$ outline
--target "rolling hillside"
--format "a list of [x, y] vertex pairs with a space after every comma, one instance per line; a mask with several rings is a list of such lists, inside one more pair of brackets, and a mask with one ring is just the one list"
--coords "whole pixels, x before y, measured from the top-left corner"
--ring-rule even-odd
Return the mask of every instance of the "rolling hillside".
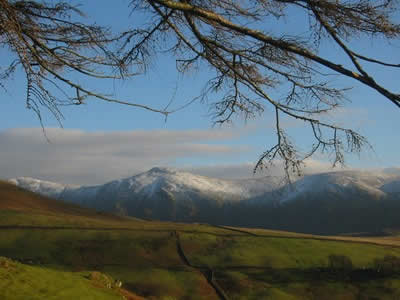
[[[0, 217], [0, 257], [0, 292], [0, 299], [67, 299], [72, 295], [81, 299], [137, 299], [348, 299], [395, 299], [400, 297], [400, 238], [394, 236], [382, 238], [327, 237], [257, 229], [223, 227], [204, 224], [189, 224], [148, 221], [114, 217], [74, 207], [76, 214], [54, 200], [44, 199], [3, 183], [0, 187], [0, 214], [8, 215], [8, 219]], [[17, 201], [21, 202], [16, 209], [10, 206], [10, 202]], [[122, 281], [122, 288], [118, 287], [117, 281]], [[42, 208], [45, 202], [50, 209]]]
[[43, 212], [48, 212], [69, 213], [73, 214], [84, 213], [93, 213], [88, 210], [72, 204], [69, 204], [42, 196], [38, 195], [37, 193], [31, 192], [19, 187], [3, 181], [0, 181], [0, 209], [3, 210], [23, 210], [21, 211], [35, 210]]
[[[4, 181], [0, 181], [0, 226], [7, 226], [11, 225], [20, 226], [44, 226], [50, 224], [56, 226], [75, 226], [79, 225], [86, 226], [116, 226], [123, 227], [128, 219], [111, 214], [97, 211], [79, 206], [75, 204], [55, 200], [26, 190]], [[134, 220], [132, 217], [130, 220]]]

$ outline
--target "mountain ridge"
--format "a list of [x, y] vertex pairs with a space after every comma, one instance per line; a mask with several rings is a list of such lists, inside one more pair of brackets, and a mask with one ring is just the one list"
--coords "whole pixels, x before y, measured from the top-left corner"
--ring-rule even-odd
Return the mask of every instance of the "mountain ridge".
[[[103, 185], [91, 186], [73, 186], [32, 179], [17, 178], [10, 181], [24, 188], [61, 200], [109, 212], [141, 218], [167, 221], [190, 222], [200, 222], [225, 225], [259, 227], [320, 234], [333, 234], [347, 232], [360, 232], [370, 230], [379, 230], [390, 227], [400, 227], [400, 223], [395, 213], [400, 207], [400, 177], [397, 173], [373, 172], [349, 170], [306, 175], [290, 184], [284, 184], [279, 177], [254, 178], [241, 180], [226, 180], [211, 178], [173, 169], [157, 167], [145, 172], [129, 177], [111, 181]], [[335, 226], [339, 219], [341, 223]]]
[[62, 184], [50, 181], [36, 179], [29, 177], [19, 177], [8, 180], [9, 182], [37, 193], [58, 198], [66, 191], [87, 189], [93, 190], [101, 190], [104, 186], [113, 187], [119, 187], [125, 184], [133, 191], [145, 194], [147, 196], [152, 196], [155, 192], [167, 187], [167, 190], [175, 192], [184, 192], [185, 187], [200, 191], [206, 191], [214, 193], [223, 193], [232, 196], [238, 196], [244, 198], [249, 198], [253, 196], [261, 194], [266, 191], [279, 187], [280, 181], [278, 177], [274, 178], [269, 182], [269, 186], [265, 187], [264, 178], [249, 178], [242, 180], [226, 180], [199, 175], [195, 175], [189, 172], [181, 171], [171, 168], [159, 167], [155, 167], [146, 172], [143, 172], [133, 176], [110, 181], [101, 185], [84, 186], [67, 184]]

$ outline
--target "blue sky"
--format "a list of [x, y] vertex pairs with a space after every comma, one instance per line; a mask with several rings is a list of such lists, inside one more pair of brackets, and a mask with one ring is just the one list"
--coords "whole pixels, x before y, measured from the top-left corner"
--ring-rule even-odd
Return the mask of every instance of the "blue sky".
[[[158, 164], [200, 170], [209, 169], [209, 173], [221, 177], [250, 176], [252, 167], [263, 150], [275, 142], [271, 120], [271, 107], [267, 107], [264, 117], [246, 122], [235, 120], [234, 124], [221, 128], [212, 126], [207, 104], [195, 103], [183, 110], [169, 116], [166, 122], [163, 116], [135, 108], [106, 103], [93, 99], [82, 106], [65, 107], [62, 111], [65, 117], [63, 124], [64, 129], [49, 129], [50, 144], [43, 138], [38, 120], [32, 112], [25, 109], [25, 78], [20, 71], [7, 84], [8, 92], [0, 91], [2, 102], [0, 113], [0, 177], [29, 176], [72, 183], [101, 183], [110, 179], [132, 175]], [[400, 112], [396, 107], [375, 92], [354, 82], [337, 80], [337, 85], [355, 86], [348, 94], [351, 102], [332, 116], [337, 123], [356, 129], [368, 138], [375, 151], [364, 152], [360, 158], [348, 155], [348, 166], [358, 168], [373, 168], [400, 166], [398, 123]], [[173, 98], [172, 106], [179, 107], [197, 96], [210, 72], [205, 69], [182, 78], [175, 70], [175, 61], [170, 57], [159, 57], [152, 62], [148, 74], [121, 82], [90, 82], [91, 86], [121, 98], [161, 108]], [[83, 7], [97, 23], [109, 25], [118, 30], [137, 21], [143, 21], [143, 17], [129, 16], [128, 1], [97, 1], [87, 1]], [[351, 42], [364, 53], [388, 61], [398, 63], [400, 59], [398, 43], [390, 47], [381, 47], [381, 41], [371, 42], [362, 39]], [[309, 131], [300, 123], [287, 122], [289, 133], [303, 148], [311, 142]], [[399, 93], [399, 71], [384, 72], [372, 66], [368, 68], [379, 74], [378, 80]], [[303, 24], [305, 19], [299, 15], [283, 22], [287, 31], [302, 30], [299, 24]], [[342, 59], [333, 44], [328, 42], [322, 46], [322, 53], [335, 59]], [[309, 163], [312, 170], [326, 169], [326, 157], [318, 155]], [[44, 125], [48, 128], [58, 128], [58, 123], [43, 109]], [[0, 66], [10, 57], [8, 49], [0, 49]], [[229, 174], [229, 167], [235, 168], [235, 174]], [[164, 147], [164, 151], [153, 151]], [[225, 170], [218, 173], [215, 169]], [[238, 166], [243, 168], [238, 172]]]

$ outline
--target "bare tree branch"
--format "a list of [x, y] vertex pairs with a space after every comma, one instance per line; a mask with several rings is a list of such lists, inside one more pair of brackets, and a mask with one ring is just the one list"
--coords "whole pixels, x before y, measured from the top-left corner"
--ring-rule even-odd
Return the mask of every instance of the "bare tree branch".
[[[225, 124], [240, 116], [246, 119], [258, 117], [268, 110], [274, 111], [276, 141], [260, 157], [254, 170], [267, 167], [277, 159], [283, 161], [286, 174], [300, 173], [304, 161], [319, 151], [331, 155], [333, 165], [344, 164], [347, 152], [359, 154], [365, 147], [370, 147], [366, 138], [353, 130], [326, 120], [323, 115], [344, 105], [348, 100], [346, 94], [348, 87], [335, 87], [331, 81], [332, 75], [368, 87], [382, 95], [381, 99], [388, 101], [400, 109], [400, 93], [391, 89], [366, 67], [368, 63], [384, 69], [398, 70], [400, 63], [386, 62], [354, 49], [351, 42], [354, 37], [373, 38], [384, 38], [390, 41], [397, 40], [400, 35], [400, 26], [393, 17], [398, 9], [399, 1], [383, 0], [370, 1], [364, 0], [339, 1], [325, 0], [259, 0], [249, 1], [227, 0], [131, 0], [132, 15], [145, 14], [153, 21], [111, 36], [107, 28], [71, 21], [84, 13], [64, 1], [55, 1], [51, 4], [39, 1], [14, 1], [0, 0], [0, 45], [8, 48], [17, 57], [0, 72], [0, 86], [5, 88], [4, 81], [12, 75], [18, 67], [23, 67], [27, 80], [26, 105], [40, 116], [40, 108], [44, 106], [49, 109], [58, 120], [62, 119], [60, 106], [84, 103], [89, 98], [126, 105], [159, 113], [165, 116], [184, 108], [196, 101], [208, 102], [212, 99], [211, 111], [214, 124]], [[126, 100], [110, 97], [79, 83], [67, 74], [71, 71], [84, 77], [103, 80], [136, 76], [146, 72], [150, 63], [160, 53], [175, 56], [177, 72], [185, 73], [194, 68], [210, 68], [209, 77], [204, 83], [204, 88], [184, 105], [174, 109], [169, 104], [160, 109]], [[276, 21], [279, 26], [280, 18], [291, 17], [292, 8], [299, 10], [311, 21], [307, 28], [315, 42], [300, 34], [288, 36], [276, 29], [268, 32], [264, 25]], [[305, 122], [314, 141], [309, 149], [302, 151], [289, 137], [288, 131], [281, 122], [282, 117]], [[338, 46], [345, 59], [332, 59], [320, 51], [320, 44], [328, 39]], [[51, 93], [50, 86], [61, 92], [63, 99]]]
[[[118, 56], [118, 49], [114, 51], [108, 47], [114, 45], [122, 39], [126, 39], [130, 33], [126, 32], [112, 37], [106, 28], [74, 22], [69, 20], [75, 15], [83, 16], [82, 12], [66, 2], [58, 1], [54, 4], [32, 1], [14, 1], [0, 0], [0, 46], [7, 47], [17, 57], [0, 75], [0, 85], [5, 87], [4, 81], [8, 79], [15, 71], [17, 66], [22, 66], [27, 78], [26, 107], [34, 111], [42, 123], [41, 107], [46, 107], [60, 123], [63, 117], [59, 107], [65, 105], [80, 105], [90, 97], [109, 102], [127, 105], [166, 115], [170, 112], [126, 100], [113, 98], [81, 85], [74, 79], [68, 76], [69, 71], [79, 73], [85, 77], [97, 79], [116, 79], [130, 77], [138, 74], [137, 72], [131, 73], [125, 61]], [[62, 93], [63, 99], [52, 93], [48, 84], [56, 87]]]

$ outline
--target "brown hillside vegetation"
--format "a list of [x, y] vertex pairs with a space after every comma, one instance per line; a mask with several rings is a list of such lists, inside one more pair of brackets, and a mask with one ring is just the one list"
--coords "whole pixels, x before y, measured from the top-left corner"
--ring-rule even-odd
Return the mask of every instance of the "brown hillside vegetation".
[[66, 203], [45, 197], [23, 189], [11, 184], [4, 181], [0, 181], [0, 210], [18, 210], [20, 211], [39, 210], [42, 212], [47, 212], [69, 214], [73, 214], [92, 215], [96, 213], [88, 209], [85, 209], [75, 205]]
[[[28, 226], [42, 226], [50, 223], [60, 226], [75, 225], [79, 224], [83, 226], [100, 226], [111, 225], [119, 227], [124, 226], [128, 221], [138, 220], [134, 218], [127, 218], [107, 213], [97, 211], [39, 195], [16, 186], [10, 183], [0, 180], [0, 214], [2, 218], [0, 225], [9, 225], [6, 217], [11, 218], [13, 225]], [[20, 215], [19, 221], [15, 223], [16, 219], [16, 214]], [[9, 215], [10, 211], [13, 214]]]

